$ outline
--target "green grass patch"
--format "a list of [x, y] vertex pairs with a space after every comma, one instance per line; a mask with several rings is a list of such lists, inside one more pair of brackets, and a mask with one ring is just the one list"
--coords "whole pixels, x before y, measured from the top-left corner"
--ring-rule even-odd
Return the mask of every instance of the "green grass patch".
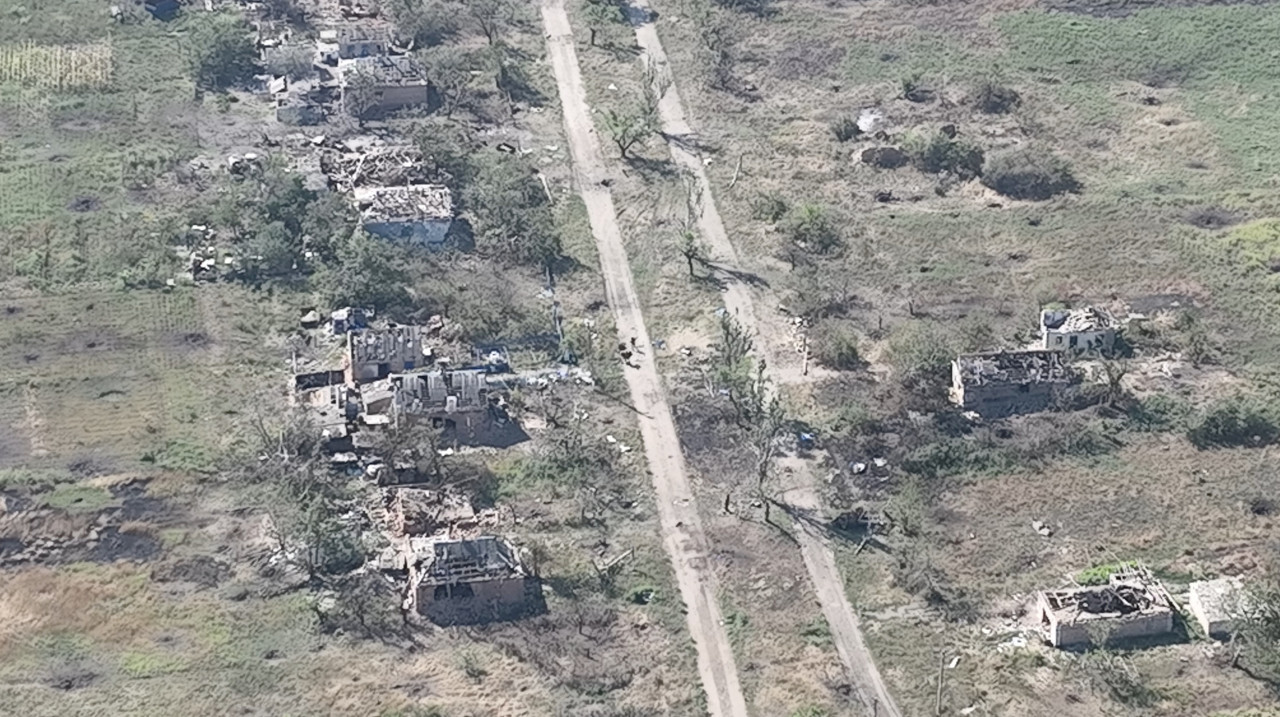
[[1105, 87], [1120, 81], [1134, 81], [1154, 87], [1183, 88], [1197, 117], [1210, 126], [1239, 169], [1258, 174], [1240, 178], [1246, 182], [1280, 172], [1280, 128], [1272, 119], [1280, 113], [1280, 96], [1273, 92], [1274, 79], [1280, 72], [1280, 56], [1273, 52], [1274, 39], [1280, 31], [1280, 14], [1267, 7], [1234, 5], [1213, 7], [1147, 9], [1122, 19], [1087, 17], [1073, 14], [1030, 11], [1002, 15], [997, 21], [1009, 42], [1006, 66], [1035, 77], [1049, 77], [1060, 84], [1062, 98], [1072, 100], [1076, 107], [1104, 107], [1112, 101]]
[[120, 659], [119, 668], [124, 675], [132, 679], [143, 679], [152, 678], [184, 671], [190, 668], [188, 661], [180, 656], [163, 654], [151, 652], [142, 652], [130, 651], [123, 654]]
[[830, 630], [826, 620], [822, 617], [817, 617], [809, 623], [802, 627], [800, 634], [805, 641], [810, 644], [819, 647], [825, 647], [832, 644], [832, 638]]
[[97, 512], [106, 508], [118, 506], [120, 503], [106, 489], [92, 486], [75, 484], [59, 484], [50, 492], [40, 496], [39, 501], [43, 506], [73, 512]]
[[1074, 580], [1080, 585], [1089, 586], [1107, 585], [1111, 575], [1126, 569], [1136, 567], [1134, 563], [1122, 561], [1094, 566], [1081, 571], [1074, 576]]

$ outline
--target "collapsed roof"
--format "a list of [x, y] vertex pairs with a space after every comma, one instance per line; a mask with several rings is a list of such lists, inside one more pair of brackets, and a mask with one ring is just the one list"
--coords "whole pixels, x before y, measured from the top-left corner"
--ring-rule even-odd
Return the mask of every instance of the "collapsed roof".
[[1117, 322], [1113, 315], [1107, 310], [1099, 307], [1085, 307], [1080, 309], [1060, 310], [1044, 310], [1041, 314], [1041, 324], [1044, 329], [1065, 333], [1082, 333], [1103, 331], [1116, 328]]
[[1009, 384], [1046, 382], [1057, 383], [1071, 383], [1076, 379], [1075, 374], [1064, 361], [1060, 352], [1046, 350], [1020, 350], [960, 355], [955, 362], [961, 382], [966, 386], [993, 384]]
[[402, 87], [415, 86], [426, 86], [428, 82], [424, 68], [413, 58], [409, 56], [374, 55], [344, 60], [340, 65], [344, 85], [353, 72], [371, 77], [377, 85]]
[[447, 220], [453, 218], [452, 195], [448, 188], [442, 185], [421, 184], [396, 187], [356, 187], [352, 194], [365, 222], [414, 222]]

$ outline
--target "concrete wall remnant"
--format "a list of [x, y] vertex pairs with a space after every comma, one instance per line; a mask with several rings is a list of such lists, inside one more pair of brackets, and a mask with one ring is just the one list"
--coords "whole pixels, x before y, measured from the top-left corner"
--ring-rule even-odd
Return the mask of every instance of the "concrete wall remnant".
[[1193, 582], [1189, 587], [1189, 609], [1207, 636], [1220, 639], [1228, 639], [1235, 628], [1235, 622], [1243, 595], [1243, 584], [1238, 578], [1228, 577], [1211, 580]]

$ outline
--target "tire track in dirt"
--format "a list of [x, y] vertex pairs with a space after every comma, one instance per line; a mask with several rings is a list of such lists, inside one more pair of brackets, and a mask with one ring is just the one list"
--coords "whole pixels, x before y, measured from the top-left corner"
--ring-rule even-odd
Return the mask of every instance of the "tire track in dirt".
[[[650, 352], [639, 356], [639, 366], [625, 371], [653, 480], [664, 545], [671, 559], [686, 610], [689, 629], [696, 647], [700, 677], [707, 697], [708, 712], [715, 717], [748, 717], [746, 706], [720, 608], [718, 582], [708, 559], [709, 547], [696, 508], [670, 406]], [[548, 50], [562, 104], [567, 136], [574, 164], [575, 182], [588, 212], [590, 225], [596, 241], [608, 301], [614, 312], [618, 335], [635, 337], [641, 346], [651, 345], [635, 290], [612, 196], [603, 184], [608, 172], [590, 116], [570, 25], [562, 0], [545, 0], [541, 8]]]
[[[816, 486], [817, 482], [808, 463], [800, 458], [788, 457], [779, 461], [779, 468], [789, 469], [795, 480], [786, 492], [788, 505], [799, 517], [797, 535], [804, 561], [839, 655], [870, 714], [886, 717], [902, 717], [878, 670], [862, 636], [857, 615], [847, 597], [832, 547], [820, 525], [824, 522]], [[630, 15], [642, 53], [641, 59], [672, 80], [658, 106], [663, 132], [674, 160], [695, 178], [702, 198], [698, 223], [700, 233], [709, 246], [715, 264], [733, 269], [740, 266], [735, 248], [729, 239], [716, 206], [702, 160], [691, 148], [697, 148], [697, 138], [687, 121], [671, 68], [652, 19], [654, 15], [645, 0], [632, 0]], [[726, 275], [725, 305], [752, 335], [761, 336], [750, 287], [733, 275]], [[806, 380], [766, 343], [761, 341], [757, 351], [785, 384]]]

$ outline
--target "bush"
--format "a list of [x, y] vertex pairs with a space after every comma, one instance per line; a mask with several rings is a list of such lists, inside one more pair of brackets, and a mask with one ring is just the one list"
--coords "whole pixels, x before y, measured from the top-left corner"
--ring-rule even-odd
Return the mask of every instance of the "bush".
[[906, 150], [913, 163], [920, 171], [933, 174], [948, 172], [964, 180], [971, 179], [981, 174], [983, 169], [984, 155], [981, 149], [940, 132], [927, 141], [917, 137], [908, 138]]
[[888, 355], [891, 363], [905, 380], [928, 375], [942, 375], [957, 352], [956, 342], [935, 323], [922, 321], [914, 321], [894, 328], [888, 342]]
[[1114, 562], [1091, 567], [1081, 571], [1074, 576], [1075, 581], [1081, 586], [1099, 586], [1108, 584], [1111, 575], [1133, 566], [1133, 563], [1121, 562]]
[[716, 4], [723, 8], [753, 15], [760, 17], [765, 17], [773, 13], [772, 0], [715, 0]]
[[843, 238], [830, 212], [820, 205], [804, 204], [795, 208], [787, 214], [784, 222], [783, 231], [793, 243], [802, 248], [818, 254], [829, 254], [838, 252], [843, 246]]
[[1280, 435], [1272, 410], [1258, 400], [1237, 396], [1218, 402], [1204, 411], [1188, 431], [1188, 439], [1198, 448], [1253, 446], [1261, 446], [1273, 443]]
[[218, 12], [198, 14], [191, 19], [192, 29], [187, 38], [186, 56], [188, 68], [198, 88], [204, 90], [220, 90], [247, 81], [255, 72], [257, 61], [257, 49], [250, 35], [250, 30], [238, 13]]
[[987, 114], [1003, 114], [1008, 112], [1020, 103], [1020, 95], [1012, 89], [988, 80], [978, 87], [974, 97], [975, 103], [979, 110]]
[[776, 222], [780, 220], [787, 214], [789, 207], [787, 202], [779, 193], [772, 193], [759, 194], [752, 203], [752, 218], [761, 221]]
[[382, 9], [391, 18], [399, 33], [403, 38], [424, 46], [438, 45], [458, 32], [462, 8], [454, 3], [441, 0], [383, 0]]
[[981, 170], [982, 184], [1011, 199], [1045, 200], [1062, 193], [1079, 191], [1080, 185], [1064, 162], [1047, 151], [1026, 147], [1021, 147], [994, 153], [987, 158]]
[[1156, 432], [1174, 428], [1183, 422], [1189, 410], [1186, 404], [1176, 397], [1164, 394], [1156, 394], [1132, 403], [1127, 412], [1131, 428], [1138, 431], [1149, 432]]
[[858, 337], [850, 328], [835, 321], [825, 321], [818, 324], [811, 333], [810, 345], [813, 358], [821, 365], [834, 369], [844, 371], [854, 370], [863, 365], [858, 346]]
[[283, 76], [292, 81], [302, 80], [315, 74], [313, 63], [314, 50], [306, 46], [274, 47], [266, 52], [264, 61], [265, 69], [274, 76]]
[[837, 140], [841, 142], [846, 142], [855, 138], [861, 134], [861, 130], [853, 117], [845, 116], [831, 122], [830, 127]]

